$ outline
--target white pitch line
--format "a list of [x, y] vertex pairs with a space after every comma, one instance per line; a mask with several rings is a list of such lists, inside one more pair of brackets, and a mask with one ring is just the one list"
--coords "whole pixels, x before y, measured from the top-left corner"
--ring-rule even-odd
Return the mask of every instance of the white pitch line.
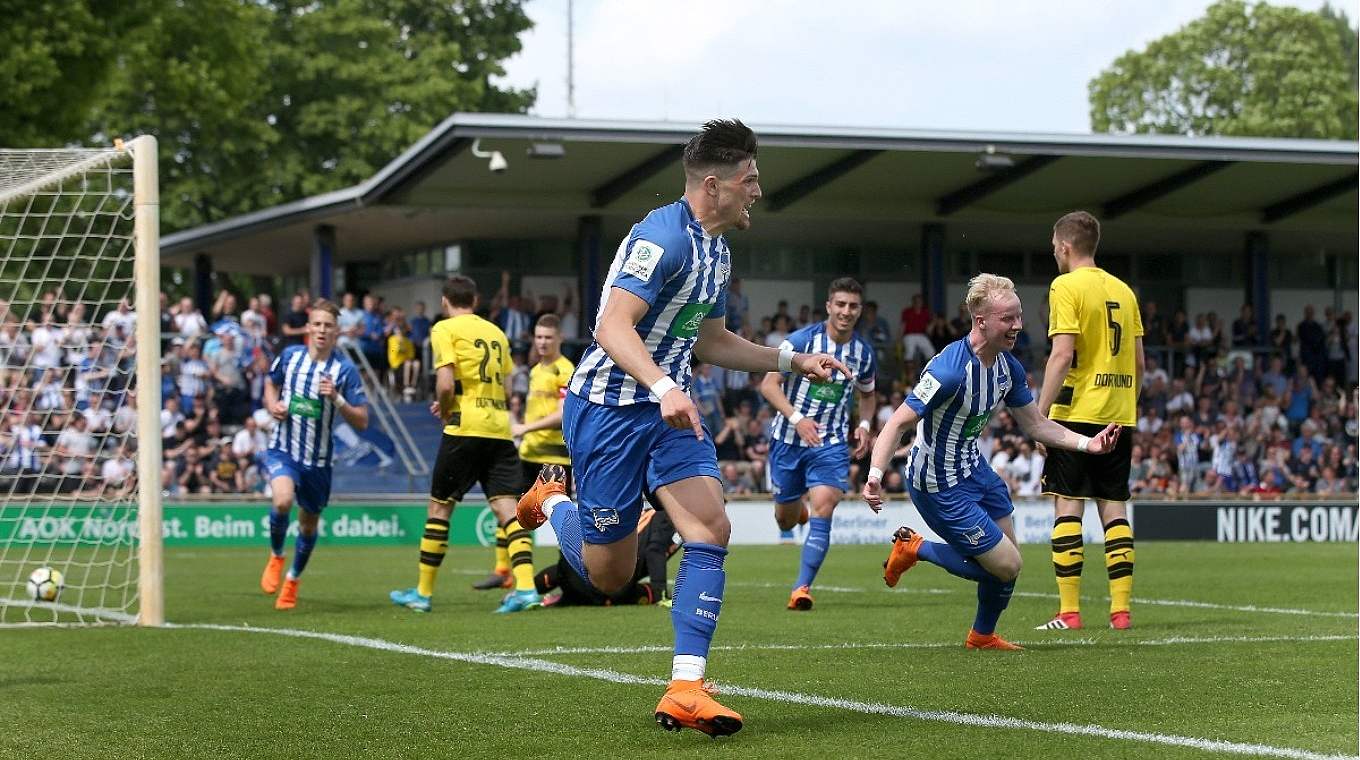
[[[138, 619], [137, 615], [114, 609], [81, 607], [58, 602], [38, 602], [31, 599], [0, 598], [0, 607], [24, 607], [47, 612], [52, 611], [65, 612], [97, 618], [111, 623], [135, 624]], [[61, 626], [73, 624], [57, 622], [32, 621], [19, 623], [0, 623], [0, 628], [51, 626]]]
[[[1307, 642], [1357, 641], [1357, 635], [1313, 635], [1309, 636], [1258, 636], [1172, 637], [1157, 639], [1119, 641], [1114, 639], [1085, 638], [1064, 638], [1017, 640], [1019, 644], [1038, 647], [1059, 646], [1087, 646], [1106, 645], [1122, 647], [1133, 646], [1167, 646], [1193, 644]], [[853, 642], [826, 644], [759, 644], [713, 645], [711, 649], [717, 651], [790, 651], [837, 650], [928, 649], [960, 649], [964, 645], [959, 641], [947, 642]], [[558, 647], [522, 650], [511, 652], [488, 652], [500, 656], [539, 656], [605, 654], [634, 654], [668, 652], [673, 651], [671, 645], [640, 645], [631, 647]]]
[[[1017, 729], [1184, 747], [1225, 754], [1260, 755], [1298, 760], [1360, 760], [1358, 756], [1321, 753], [1302, 749], [1109, 728], [1091, 724], [1053, 723], [1020, 719], [1003, 716], [932, 710], [819, 696], [787, 691], [725, 685], [721, 687], [725, 693], [783, 703], [848, 710], [856, 712], [983, 728]], [[256, 633], [317, 640], [384, 651], [568, 676], [583, 677], [619, 684], [665, 686], [665, 679], [639, 676], [598, 668], [580, 668], [544, 660], [493, 654], [481, 654], [434, 650], [371, 638], [292, 629], [206, 624], [166, 624], [171, 628]]]

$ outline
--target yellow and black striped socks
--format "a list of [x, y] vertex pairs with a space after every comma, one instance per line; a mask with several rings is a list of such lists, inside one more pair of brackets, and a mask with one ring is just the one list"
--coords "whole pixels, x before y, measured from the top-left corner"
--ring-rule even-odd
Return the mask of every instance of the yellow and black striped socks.
[[512, 518], [502, 526], [507, 539], [507, 550], [510, 568], [517, 591], [534, 590], [532, 547], [532, 533], [522, 527], [516, 518]]
[[426, 597], [432, 596], [439, 567], [447, 553], [450, 521], [436, 518], [427, 518], [420, 546], [418, 593]]
[[1080, 585], [1084, 559], [1084, 550], [1081, 518], [1077, 516], [1060, 516], [1055, 521], [1051, 536], [1052, 559], [1060, 598], [1060, 613], [1078, 613], [1080, 609]]
[[495, 550], [494, 557], [495, 563], [493, 573], [504, 576], [510, 574], [511, 570], [508, 547], [509, 543], [505, 526], [498, 526], [495, 532]]
[[1133, 535], [1129, 521], [1121, 518], [1110, 521], [1105, 527], [1105, 559], [1110, 585], [1110, 614], [1129, 611], [1132, 588], [1135, 556]]

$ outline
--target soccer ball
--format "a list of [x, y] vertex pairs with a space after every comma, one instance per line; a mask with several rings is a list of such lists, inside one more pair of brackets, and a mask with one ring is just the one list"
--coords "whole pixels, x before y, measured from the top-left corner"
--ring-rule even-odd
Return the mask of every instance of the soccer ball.
[[64, 577], [60, 571], [49, 567], [41, 567], [34, 571], [29, 577], [27, 584], [27, 589], [30, 597], [39, 602], [54, 602], [64, 586]]

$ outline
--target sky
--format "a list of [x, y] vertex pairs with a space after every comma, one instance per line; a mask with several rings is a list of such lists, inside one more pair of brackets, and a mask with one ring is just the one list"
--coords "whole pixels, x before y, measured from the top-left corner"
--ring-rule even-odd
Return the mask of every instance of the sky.
[[[575, 117], [586, 119], [662, 120], [695, 123], [711, 118], [733, 116], [758, 125], [805, 125], [1069, 133], [1090, 133], [1087, 83], [1118, 56], [1172, 32], [1203, 14], [1209, 0], [1044, 0], [671, 0], [574, 0]], [[506, 62], [505, 84], [539, 87], [535, 116], [567, 117], [567, 0], [529, 0], [525, 7], [536, 26], [522, 37], [523, 51]], [[1315, 11], [1323, 0], [1293, 0], [1289, 4]], [[1333, 2], [1356, 20], [1356, 0]]]

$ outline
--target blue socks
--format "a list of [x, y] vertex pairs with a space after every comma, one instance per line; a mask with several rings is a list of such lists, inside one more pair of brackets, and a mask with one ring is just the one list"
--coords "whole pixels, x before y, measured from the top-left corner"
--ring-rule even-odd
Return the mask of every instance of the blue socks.
[[282, 556], [284, 552], [284, 545], [289, 522], [289, 515], [275, 510], [271, 509], [269, 516], [270, 542], [272, 553], [276, 556]]
[[831, 526], [832, 520], [828, 518], [812, 517], [808, 523], [808, 532], [802, 547], [800, 572], [793, 588], [812, 585], [829, 549]]
[[557, 537], [560, 551], [569, 564], [581, 577], [589, 582], [589, 576], [583, 558], [582, 551], [583, 537], [580, 525], [580, 516], [578, 506], [573, 502], [563, 501], [557, 503], [549, 516], [549, 521]]
[[995, 581], [995, 578], [973, 559], [962, 554], [946, 543], [923, 541], [918, 553], [919, 558], [942, 568], [951, 574], [966, 579], [978, 582]]
[[994, 633], [999, 616], [1007, 608], [1015, 586], [1014, 581], [1003, 583], [989, 573], [975, 560], [960, 553], [948, 544], [928, 541], [923, 541], [917, 556], [921, 559], [941, 567], [952, 575], [978, 582], [978, 606], [972, 630], [980, 634], [987, 635]]
[[725, 572], [723, 567], [728, 550], [721, 546], [698, 543], [685, 543], [676, 579], [671, 617], [675, 636], [674, 654], [706, 658], [717, 624], [725, 587]]
[[1008, 605], [1015, 586], [1015, 582], [1002, 583], [994, 578], [979, 582], [977, 593], [978, 601], [978, 607], [973, 626], [973, 630], [982, 635], [988, 635], [994, 633], [998, 619]]
[[288, 574], [293, 579], [299, 578], [306, 566], [317, 541], [318, 533], [313, 533], [309, 535], [299, 532], [295, 544], [295, 553], [292, 566]]

